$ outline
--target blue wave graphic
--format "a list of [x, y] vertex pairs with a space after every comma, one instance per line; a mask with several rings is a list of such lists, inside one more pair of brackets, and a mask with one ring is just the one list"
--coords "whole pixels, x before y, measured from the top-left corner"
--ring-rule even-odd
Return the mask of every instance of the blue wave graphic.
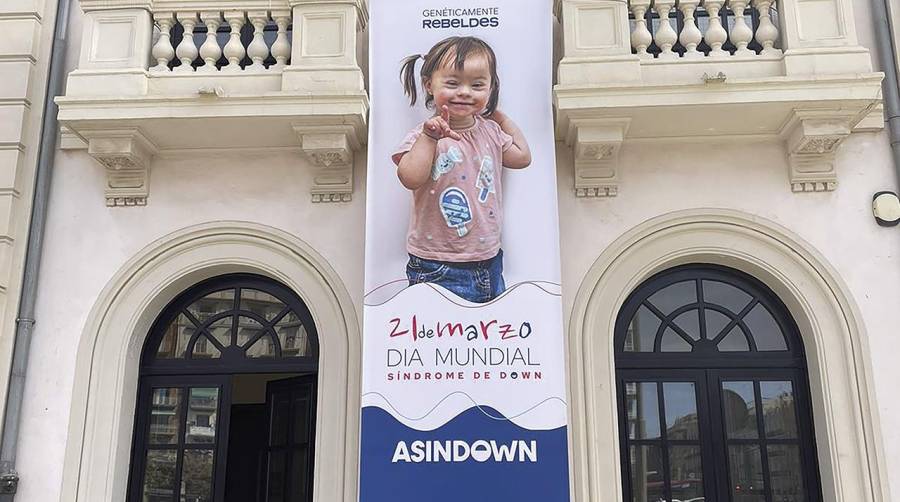
[[[468, 409], [443, 426], [433, 431], [418, 431], [405, 426], [381, 408], [370, 406], [362, 409], [361, 439], [360, 502], [567, 502], [569, 498], [566, 427], [543, 431], [532, 431], [518, 426], [508, 420], [498, 421], [485, 415], [502, 416], [497, 410], [483, 406]], [[528, 445], [534, 444], [535, 458], [518, 453], [512, 456], [513, 461], [496, 461], [493, 456], [482, 462], [470, 457], [461, 462], [392, 462], [398, 443], [403, 440], [408, 447], [415, 441], [461, 441], [470, 445], [480, 440], [494, 441], [497, 446], [508, 446], [521, 441]]]

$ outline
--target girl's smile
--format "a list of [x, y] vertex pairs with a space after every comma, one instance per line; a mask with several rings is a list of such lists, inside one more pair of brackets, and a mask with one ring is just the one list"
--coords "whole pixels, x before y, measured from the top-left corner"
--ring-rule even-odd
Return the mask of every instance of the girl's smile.
[[474, 115], [481, 113], [487, 105], [492, 89], [492, 82], [489, 63], [487, 57], [483, 55], [472, 55], [466, 59], [461, 70], [452, 65], [456, 55], [448, 54], [446, 58], [448, 62], [436, 69], [431, 78], [424, 82], [426, 91], [434, 97], [435, 108], [441, 111], [445, 105], [449, 111], [451, 128], [463, 128], [471, 126], [474, 122]]

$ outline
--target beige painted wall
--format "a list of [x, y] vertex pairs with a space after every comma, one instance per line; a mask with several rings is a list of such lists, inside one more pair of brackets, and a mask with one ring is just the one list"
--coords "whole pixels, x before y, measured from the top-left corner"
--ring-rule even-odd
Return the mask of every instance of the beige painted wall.
[[50, 53], [52, 43], [56, 2], [43, 0], [6, 0], [0, 3], [0, 408], [5, 405], [15, 328], [15, 322], [20, 296], [21, 278], [31, 206]]
[[[185, 226], [217, 220], [246, 220], [285, 229], [315, 247], [333, 266], [359, 306], [362, 292], [364, 211], [364, 156], [357, 156], [358, 196], [350, 204], [326, 205], [309, 203], [309, 167], [295, 152], [245, 153], [177, 159], [161, 158], [154, 162], [151, 179], [152, 200], [146, 208], [106, 208], [103, 196], [104, 170], [82, 151], [58, 154], [38, 315], [41, 320], [32, 352], [20, 463], [22, 501], [57, 500], [78, 337], [101, 289], [127, 260], [152, 241]], [[892, 312], [900, 295], [900, 266], [896, 258], [900, 233], [875, 226], [869, 209], [871, 194], [893, 183], [883, 134], [867, 133], [852, 136], [841, 149], [838, 160], [842, 175], [841, 187], [833, 193], [794, 194], [789, 191], [782, 145], [773, 143], [675, 144], [627, 144], [622, 153], [623, 170], [620, 196], [603, 200], [576, 199], [571, 193], [570, 153], [562, 147], [558, 154], [564, 291], [567, 311], [587, 269], [611, 241], [647, 219], [681, 209], [701, 207], [735, 209], [759, 215], [783, 225], [817, 248], [843, 276], [860, 308], [871, 342], [876, 392], [888, 397], [900, 373], [891, 356], [894, 343]], [[890, 483], [900, 492], [900, 437], [890, 425], [900, 423], [900, 406], [887, 397], [879, 401]]]
[[[58, 151], [40, 288], [37, 329], [29, 369], [19, 468], [22, 475], [19, 502], [58, 501], [67, 438], [76, 349], [87, 318], [103, 288], [128, 260], [150, 243], [183, 227], [220, 220], [242, 220], [281, 228], [310, 244], [332, 265], [362, 312], [365, 193], [365, 151], [356, 154], [355, 200], [344, 204], [311, 204], [309, 195], [312, 168], [297, 150], [199, 153], [188, 156], [167, 154], [154, 158], [150, 176], [150, 199], [147, 207], [107, 208], [104, 199], [105, 169], [83, 151]], [[896, 189], [885, 133], [860, 133], [847, 138], [837, 156], [840, 184], [835, 192], [795, 194], [790, 191], [784, 145], [779, 142], [627, 142], [620, 153], [621, 179], [618, 198], [577, 200], [572, 193], [573, 177], [571, 151], [558, 144], [558, 163], [563, 284], [566, 315], [571, 311], [573, 298], [590, 266], [612, 241], [648, 219], [687, 208], [734, 209], [771, 220], [789, 229], [820, 252], [840, 274], [862, 315], [869, 338], [872, 366], [889, 484], [893, 493], [900, 492], [900, 404], [893, 399], [895, 382], [900, 380], [900, 366], [895, 363], [895, 312], [900, 293], [900, 230], [878, 228], [871, 215], [871, 195], [878, 190]], [[854, 0], [860, 43], [871, 46], [867, 0]], [[82, 15], [75, 9], [71, 29], [70, 63], [77, 61]], [[8, 360], [7, 328], [13, 315], [0, 313], [0, 362]], [[5, 154], [0, 142], [0, 172], [6, 173]], [[6, 0], [0, 9], [28, 1]], [[30, 170], [16, 167], [17, 181]], [[34, 155], [35, 150], [27, 148], [20, 156]], [[0, 52], [5, 40], [0, 30]]]

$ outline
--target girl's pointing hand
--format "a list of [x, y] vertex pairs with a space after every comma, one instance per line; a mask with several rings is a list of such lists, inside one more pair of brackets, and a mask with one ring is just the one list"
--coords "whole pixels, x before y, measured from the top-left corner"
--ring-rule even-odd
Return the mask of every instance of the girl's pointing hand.
[[441, 109], [441, 114], [428, 119], [423, 125], [423, 132], [430, 137], [436, 140], [439, 140], [446, 137], [456, 140], [460, 140], [461, 136], [449, 126], [449, 109], [445, 104]]

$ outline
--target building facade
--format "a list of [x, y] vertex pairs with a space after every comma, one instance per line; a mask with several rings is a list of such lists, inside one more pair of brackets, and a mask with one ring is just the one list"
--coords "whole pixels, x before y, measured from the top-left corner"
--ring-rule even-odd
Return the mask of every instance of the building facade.
[[[871, 5], [863, 0], [559, 0], [552, 7], [557, 49], [554, 94], [569, 418], [571, 500], [886, 501], [900, 493], [900, 405], [894, 397], [897, 379], [894, 311], [900, 297], [900, 233], [875, 223], [872, 194], [898, 189], [885, 120]], [[57, 97], [59, 142], [52, 158], [52, 182], [16, 458], [19, 501], [197, 500], [234, 500], [227, 466], [237, 466], [242, 455], [220, 444], [254, 428], [253, 414], [286, 398], [306, 428], [290, 427], [293, 443], [262, 437], [263, 453], [286, 450], [283, 467], [239, 467], [266, 486], [240, 500], [353, 501], [357, 499], [367, 136], [367, 3], [362, 0], [73, 0], [57, 50], [65, 50], [65, 92]], [[5, 250], [0, 261], [0, 388], [5, 392], [12, 358], [57, 3], [38, 0], [7, 0], [0, 8], [0, 202], [0, 240]]]

